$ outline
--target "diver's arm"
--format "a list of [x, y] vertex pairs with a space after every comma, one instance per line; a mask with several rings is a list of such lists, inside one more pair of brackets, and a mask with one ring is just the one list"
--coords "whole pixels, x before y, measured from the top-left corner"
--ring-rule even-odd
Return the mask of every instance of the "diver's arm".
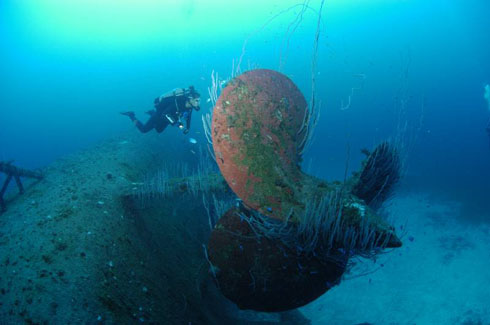
[[190, 130], [191, 122], [192, 109], [191, 108], [188, 112], [186, 119], [186, 129], [189, 130]]

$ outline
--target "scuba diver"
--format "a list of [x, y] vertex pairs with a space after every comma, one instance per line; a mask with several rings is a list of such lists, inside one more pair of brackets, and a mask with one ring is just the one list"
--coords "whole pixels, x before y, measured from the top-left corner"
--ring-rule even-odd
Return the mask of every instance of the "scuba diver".
[[192, 111], [194, 108], [197, 112], [200, 108], [200, 94], [191, 86], [187, 89], [181, 88], [177, 88], [170, 92], [158, 97], [154, 101], [154, 107], [156, 108], [146, 112], [151, 116], [145, 124], [144, 124], [137, 119], [133, 111], [121, 112], [122, 115], [128, 116], [131, 120], [142, 133], [146, 133], [153, 129], [160, 134], [168, 125], [177, 126], [186, 134], [189, 132], [191, 120]]

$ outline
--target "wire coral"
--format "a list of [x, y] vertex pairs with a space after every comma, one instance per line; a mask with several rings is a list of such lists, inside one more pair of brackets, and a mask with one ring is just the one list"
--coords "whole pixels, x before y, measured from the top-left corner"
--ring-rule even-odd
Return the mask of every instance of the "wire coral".
[[364, 163], [358, 179], [353, 188], [352, 193], [366, 202], [371, 207], [375, 209], [379, 208], [392, 194], [395, 186], [399, 181], [401, 174], [401, 162], [397, 148], [388, 142], [382, 142], [370, 153], [366, 151], [367, 157]]

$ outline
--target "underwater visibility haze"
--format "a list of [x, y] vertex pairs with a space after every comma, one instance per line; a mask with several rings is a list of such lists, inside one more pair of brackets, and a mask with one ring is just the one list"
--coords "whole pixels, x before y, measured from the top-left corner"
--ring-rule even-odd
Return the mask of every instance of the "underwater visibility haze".
[[76, 0], [0, 1], [0, 324], [135, 324], [490, 324], [490, 261], [490, 49], [490, 2], [482, 0], [299, 0], [235, 1], [205, 0]]

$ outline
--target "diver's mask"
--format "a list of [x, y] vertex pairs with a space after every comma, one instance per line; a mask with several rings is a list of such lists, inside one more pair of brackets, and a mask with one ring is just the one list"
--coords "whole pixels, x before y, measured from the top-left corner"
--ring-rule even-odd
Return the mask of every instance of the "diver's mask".
[[199, 111], [200, 107], [200, 97], [190, 97], [188, 100], [191, 107], [197, 111]]

